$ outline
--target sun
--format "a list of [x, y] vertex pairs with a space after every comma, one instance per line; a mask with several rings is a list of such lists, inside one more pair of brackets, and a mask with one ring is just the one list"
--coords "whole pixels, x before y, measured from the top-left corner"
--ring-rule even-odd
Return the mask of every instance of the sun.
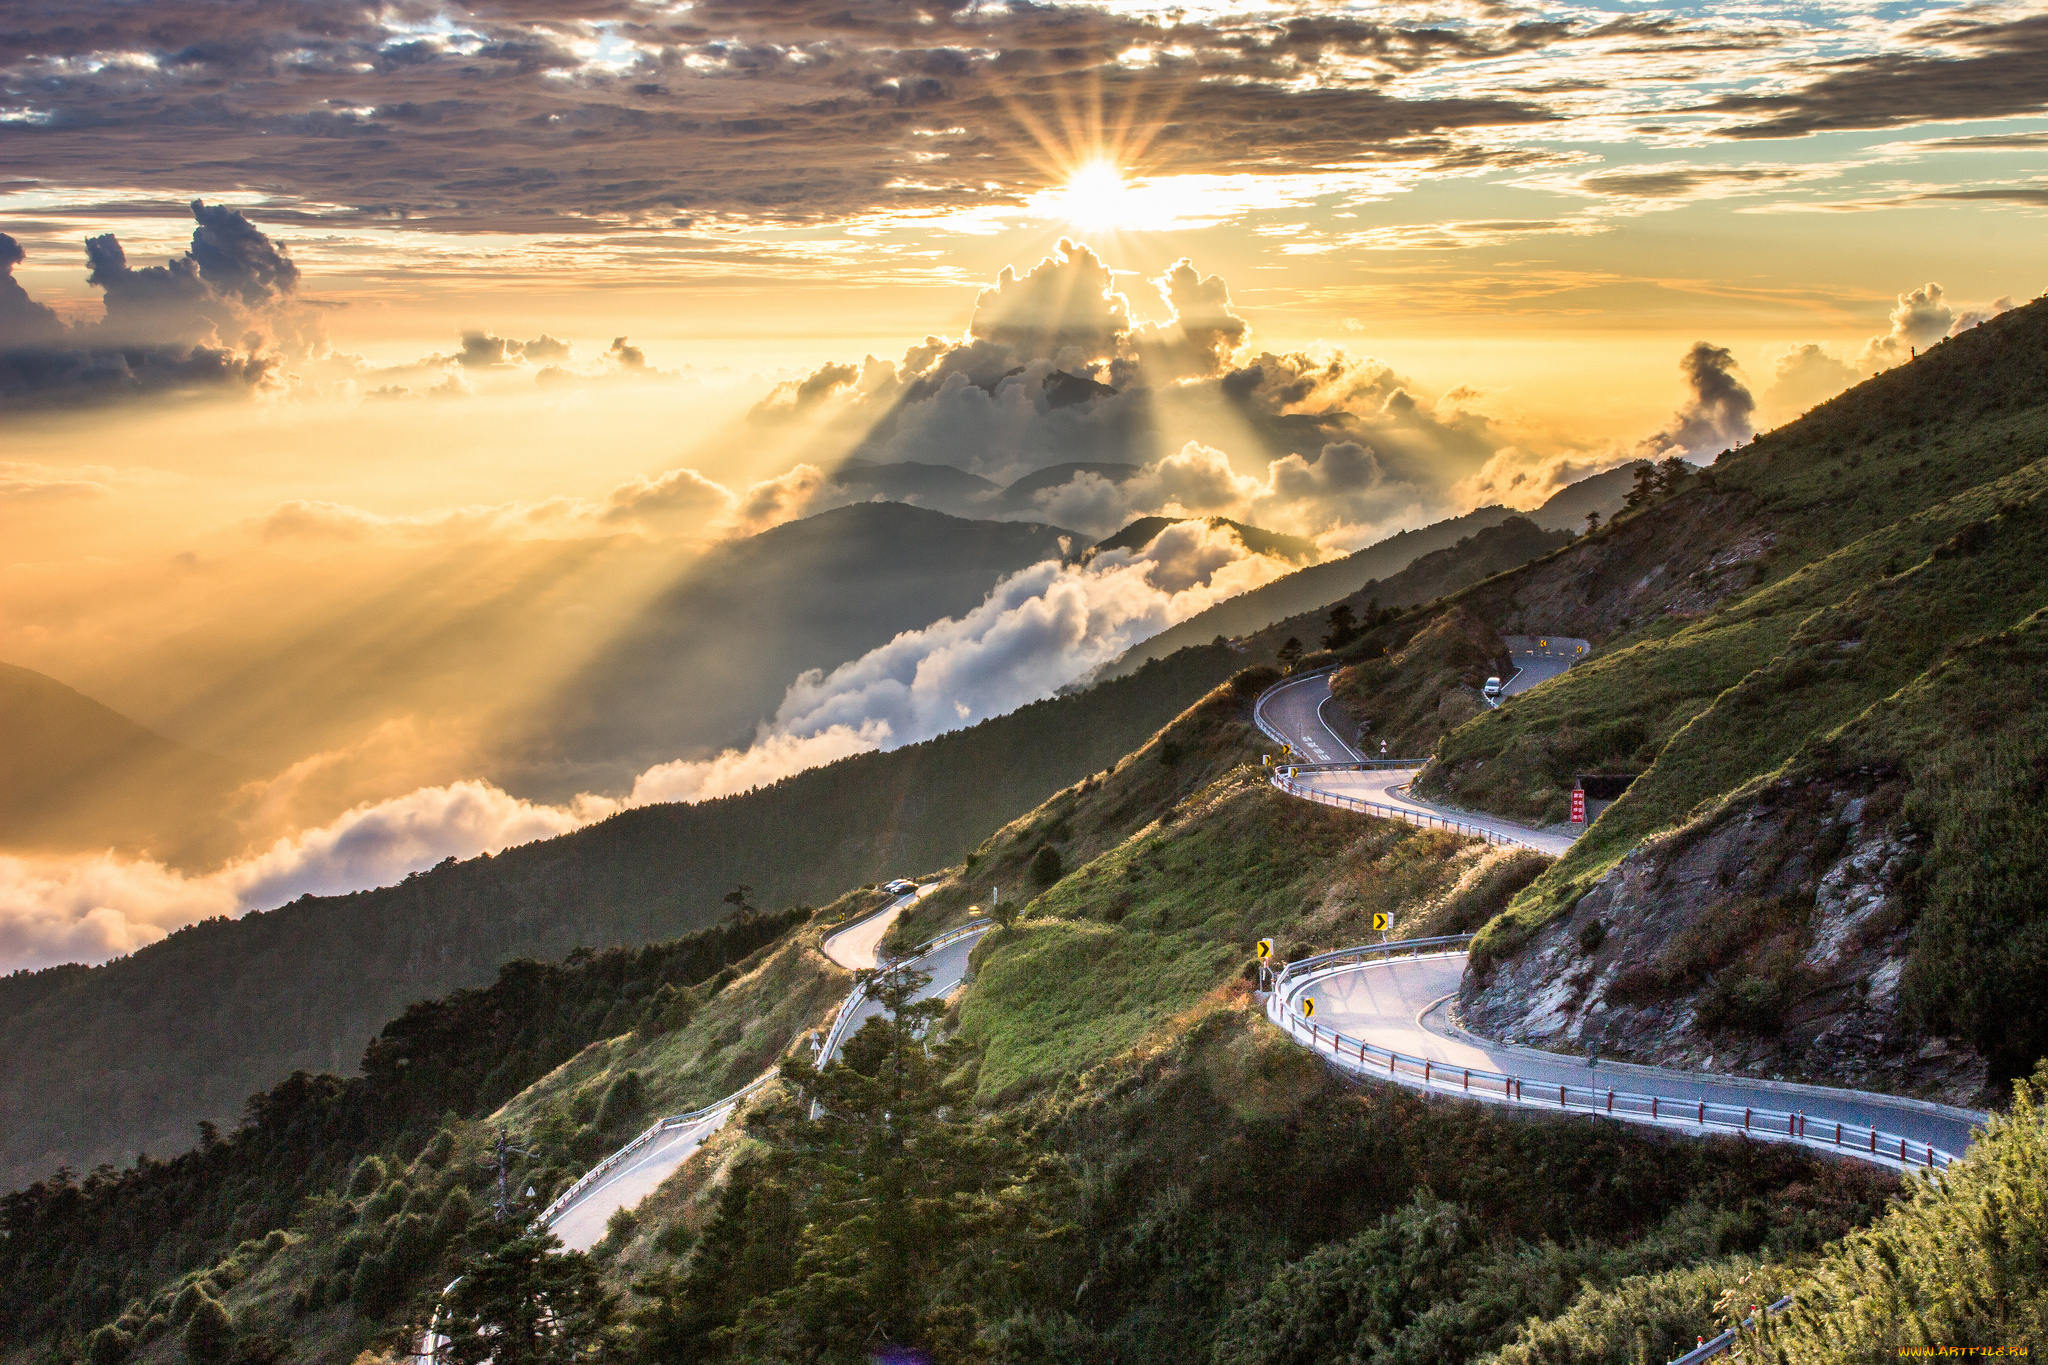
[[1107, 160], [1091, 160], [1080, 165], [1068, 174], [1057, 200], [1062, 216], [1083, 229], [1109, 230], [1132, 225], [1138, 207], [1135, 194], [1117, 165]]

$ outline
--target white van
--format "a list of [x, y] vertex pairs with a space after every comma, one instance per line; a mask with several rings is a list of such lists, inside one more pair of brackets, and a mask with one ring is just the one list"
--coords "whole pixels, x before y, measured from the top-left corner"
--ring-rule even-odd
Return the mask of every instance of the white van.
[[1484, 696], [1490, 701], [1497, 701], [1500, 697], [1503, 685], [1502, 679], [1496, 675], [1487, 679], [1484, 686]]

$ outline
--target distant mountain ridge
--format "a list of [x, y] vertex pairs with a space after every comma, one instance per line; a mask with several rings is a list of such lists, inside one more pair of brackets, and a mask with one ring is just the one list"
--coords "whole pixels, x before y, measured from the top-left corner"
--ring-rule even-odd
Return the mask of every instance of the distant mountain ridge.
[[801, 673], [848, 663], [900, 634], [973, 610], [1003, 577], [1046, 559], [1060, 559], [1088, 539], [1058, 527], [1027, 521], [973, 521], [892, 500], [842, 506], [713, 548], [692, 561], [603, 648], [532, 709], [510, 784], [523, 794], [559, 801], [582, 791], [621, 791], [649, 766], [747, 743]]
[[1212, 528], [1232, 530], [1249, 551], [1304, 564], [1312, 563], [1321, 553], [1313, 541], [1216, 516], [1204, 518], [1179, 518], [1149, 516], [1136, 519], [1117, 532], [1089, 548], [1085, 557], [1116, 549], [1142, 550], [1169, 527], [1188, 521], [1203, 521]]
[[22, 667], [0, 663], [0, 848], [81, 851], [118, 847], [149, 851], [174, 863], [222, 817], [221, 808], [242, 776], [229, 761], [171, 741], [54, 679]]

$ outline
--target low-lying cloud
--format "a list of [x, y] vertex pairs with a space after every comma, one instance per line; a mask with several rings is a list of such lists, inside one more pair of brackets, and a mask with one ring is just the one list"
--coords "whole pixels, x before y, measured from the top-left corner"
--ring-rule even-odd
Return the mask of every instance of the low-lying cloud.
[[1190, 522], [1169, 528], [1144, 549], [1110, 551], [1083, 565], [1048, 560], [1004, 579], [975, 611], [908, 633], [830, 672], [811, 672], [793, 682], [775, 716], [747, 747], [646, 769], [624, 797], [583, 794], [560, 806], [526, 801], [483, 781], [455, 782], [364, 805], [207, 874], [187, 875], [153, 861], [103, 856], [66, 859], [0, 856], [0, 962], [11, 968], [100, 960], [135, 950], [197, 920], [271, 907], [307, 894], [321, 895], [390, 884], [450, 857], [466, 858], [565, 833], [630, 807], [735, 794], [859, 753], [916, 742], [1046, 697], [1142, 640], [1216, 602], [1275, 578], [1294, 566], [1247, 550], [1232, 532]]

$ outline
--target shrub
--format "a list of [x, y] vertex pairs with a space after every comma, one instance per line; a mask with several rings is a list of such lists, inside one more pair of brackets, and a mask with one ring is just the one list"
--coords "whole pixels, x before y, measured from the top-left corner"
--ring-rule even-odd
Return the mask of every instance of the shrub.
[[1064, 864], [1060, 854], [1053, 846], [1047, 845], [1040, 848], [1029, 865], [1029, 874], [1034, 882], [1041, 887], [1048, 887], [1059, 881], [1065, 874]]
[[346, 1190], [347, 1198], [356, 1199], [368, 1195], [382, 1187], [388, 1175], [384, 1162], [377, 1155], [366, 1156], [355, 1168]]
[[170, 1321], [175, 1325], [183, 1325], [188, 1322], [201, 1301], [208, 1297], [200, 1282], [195, 1281], [182, 1288], [171, 1302], [169, 1315]]
[[596, 1111], [595, 1122], [598, 1129], [608, 1131], [627, 1124], [637, 1117], [644, 1104], [645, 1093], [644, 1080], [640, 1072], [631, 1069], [613, 1081], [606, 1089]]
[[466, 1230], [473, 1216], [471, 1197], [466, 1187], [458, 1185], [448, 1191], [434, 1219], [430, 1235], [435, 1245], [445, 1245]]
[[1595, 919], [1582, 928], [1578, 936], [1578, 941], [1582, 951], [1589, 955], [1596, 953], [1604, 941], [1607, 933], [1607, 928], [1603, 921]]
[[235, 1333], [232, 1320], [224, 1307], [212, 1296], [202, 1296], [185, 1328], [183, 1344], [186, 1353], [196, 1365], [224, 1365], [232, 1351]]
[[112, 1324], [100, 1327], [88, 1340], [85, 1353], [86, 1365], [117, 1365], [129, 1355], [135, 1344], [134, 1338], [119, 1327]]
[[403, 1209], [409, 1191], [407, 1187], [401, 1180], [390, 1180], [361, 1210], [361, 1219], [365, 1226], [379, 1222]]
[[450, 1129], [442, 1127], [419, 1156], [419, 1162], [428, 1169], [438, 1169], [446, 1163], [454, 1151], [456, 1143], [455, 1136]]
[[151, 1315], [144, 1323], [139, 1334], [140, 1341], [145, 1344], [153, 1342], [170, 1330], [171, 1324], [169, 1319], [160, 1313]]
[[350, 1288], [350, 1300], [356, 1311], [367, 1317], [380, 1317], [394, 1304], [397, 1278], [393, 1273], [391, 1262], [384, 1255], [365, 1255], [357, 1266]]
[[614, 1210], [608, 1219], [604, 1241], [614, 1250], [621, 1248], [634, 1237], [640, 1226], [640, 1216], [630, 1207], [621, 1207]]

